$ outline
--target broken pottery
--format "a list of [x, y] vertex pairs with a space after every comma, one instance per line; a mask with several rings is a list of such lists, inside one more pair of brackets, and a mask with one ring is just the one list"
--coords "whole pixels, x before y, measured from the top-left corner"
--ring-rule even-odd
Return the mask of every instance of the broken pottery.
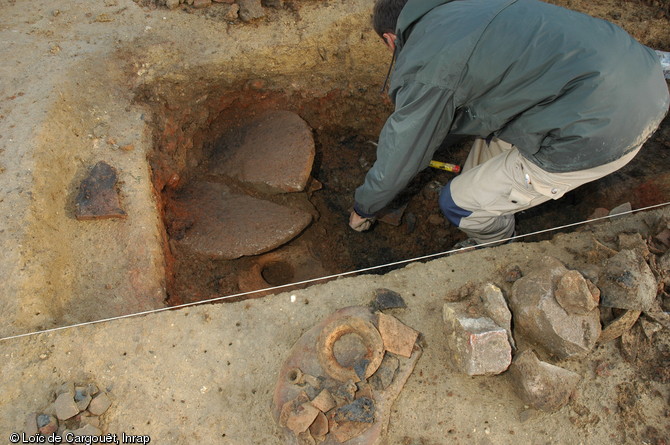
[[[328, 445], [343, 443], [351, 445], [369, 445], [382, 443], [388, 424], [392, 405], [399, 394], [422, 352], [413, 333], [403, 339], [412, 338], [412, 350], [408, 358], [393, 354], [386, 349], [377, 325], [379, 315], [368, 307], [354, 306], [339, 310], [304, 333], [297, 341], [280, 371], [273, 398], [272, 416], [285, 431], [287, 444], [302, 444], [321, 443]], [[356, 337], [356, 347], [350, 345], [351, 336]], [[389, 320], [394, 327], [401, 321]], [[401, 342], [403, 351], [407, 345]]]

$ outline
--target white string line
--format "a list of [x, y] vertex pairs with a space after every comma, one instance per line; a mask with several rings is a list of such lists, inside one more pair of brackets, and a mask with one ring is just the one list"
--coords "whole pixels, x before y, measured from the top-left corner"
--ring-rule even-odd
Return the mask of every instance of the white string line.
[[[129, 318], [166, 311], [201, 305], [262, 292], [275, 290], [304, 284], [315, 283], [319, 281], [328, 280], [404, 264], [421, 261], [466, 250], [473, 250], [475, 247], [465, 247], [418, 257], [365, 268], [302, 281], [257, 290], [244, 292], [180, 305], [155, 309], [97, 320], [21, 334], [0, 338], [0, 342], [8, 340], [79, 327]], [[656, 208], [667, 206], [670, 202], [663, 203], [610, 215], [555, 227], [515, 236], [501, 240], [478, 244], [477, 247], [483, 247], [495, 244], [499, 244], [518, 239], [587, 224], [594, 223], [599, 221]]]

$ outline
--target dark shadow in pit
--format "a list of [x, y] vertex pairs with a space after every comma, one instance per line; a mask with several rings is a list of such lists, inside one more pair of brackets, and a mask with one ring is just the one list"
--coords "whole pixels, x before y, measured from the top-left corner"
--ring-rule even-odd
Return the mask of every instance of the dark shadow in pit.
[[[376, 157], [376, 139], [390, 108], [383, 102], [350, 104], [350, 98], [334, 93], [327, 96], [309, 100], [298, 100], [281, 96], [268, 99], [267, 95], [254, 104], [249, 98], [241, 100], [244, 105], [239, 113], [240, 100], [234, 102], [194, 138], [201, 140], [202, 162], [179, 173], [181, 180], [177, 187], [160, 187], [168, 238], [170, 265], [169, 303], [174, 305], [265, 289], [361, 269], [376, 268], [370, 273], [385, 273], [404, 264], [385, 267], [380, 266], [448, 251], [464, 235], [444, 220], [438, 208], [438, 192], [454, 175], [448, 172], [429, 168], [420, 173], [394, 202], [391, 207], [407, 206], [398, 225], [378, 223], [367, 233], [356, 233], [347, 224], [355, 190], [361, 183]], [[193, 181], [206, 176], [205, 166], [222, 134], [267, 109], [291, 110], [305, 120], [313, 130], [315, 154], [311, 175], [317, 185], [300, 192], [313, 208], [313, 221], [293, 239], [272, 250], [235, 259], [223, 259], [198, 255], [180, 247], [178, 240], [188, 229], [188, 215], [175, 216], [174, 203], [182, 189]], [[598, 208], [611, 209], [628, 201], [634, 210], [670, 200], [670, 180], [668, 150], [670, 146], [670, 120], [666, 119], [638, 156], [621, 171], [569, 193], [560, 200], [546, 203], [517, 215], [518, 234], [525, 234], [587, 220]], [[434, 157], [440, 161], [463, 164], [471, 141], [466, 140], [439, 150]], [[290, 206], [295, 197], [277, 195], [266, 198], [273, 202]], [[554, 232], [530, 237], [524, 241], [536, 241], [554, 236]], [[263, 296], [270, 292], [255, 292], [231, 300]], [[277, 290], [286, 291], [306, 284]], [[363, 110], [354, 115], [357, 106]]]

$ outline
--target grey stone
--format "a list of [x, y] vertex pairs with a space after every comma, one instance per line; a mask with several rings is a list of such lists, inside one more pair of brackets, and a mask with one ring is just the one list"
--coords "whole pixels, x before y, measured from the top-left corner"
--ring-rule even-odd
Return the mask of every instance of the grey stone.
[[233, 191], [223, 184], [211, 183], [193, 183], [175, 201], [175, 205], [180, 206], [193, 219], [181, 240], [174, 240], [190, 251], [207, 258], [231, 260], [244, 256], [261, 254], [284, 244], [298, 235], [312, 221], [312, 216], [305, 211], [290, 208]]
[[569, 270], [562, 276], [559, 279], [556, 286], [555, 295], [557, 301], [568, 313], [585, 315], [588, 314], [597, 307], [600, 293], [594, 285], [588, 283], [581, 273], [575, 270]]
[[633, 250], [638, 250], [642, 254], [644, 258], [649, 258], [650, 252], [647, 243], [640, 233], [634, 233], [630, 234], [626, 233], [620, 233], [617, 237], [618, 246], [620, 250], [624, 250], [628, 249]]
[[565, 358], [585, 354], [593, 348], [601, 332], [600, 314], [597, 308], [586, 314], [569, 314], [557, 301], [554, 295], [554, 290], [559, 279], [568, 271], [562, 263], [553, 257], [546, 257], [540, 262], [545, 266], [534, 270], [514, 283], [510, 296], [510, 305], [515, 319], [515, 333], [521, 333], [550, 352], [561, 358]]
[[451, 356], [451, 362], [456, 369], [469, 375], [493, 375], [502, 373], [509, 367], [511, 360], [511, 348], [506, 330], [487, 317], [471, 318], [448, 303], [443, 307], [443, 317], [445, 324], [447, 337], [446, 344]]
[[309, 180], [315, 155], [315, 148], [312, 130], [302, 118], [294, 113], [286, 111], [275, 111], [264, 114], [250, 122], [237, 132], [228, 134], [219, 142], [219, 146], [208, 171], [213, 175], [228, 177], [277, 193], [298, 192], [304, 190]]
[[73, 397], [68, 391], [59, 395], [56, 399], [54, 404], [56, 412], [56, 417], [60, 420], [65, 420], [75, 416], [80, 412], [79, 408], [75, 402]]
[[566, 404], [581, 378], [579, 374], [539, 360], [533, 351], [527, 349], [516, 356], [509, 369], [509, 373], [512, 383], [521, 399], [528, 405], [534, 408], [549, 412], [556, 411]]
[[503, 328], [507, 331], [509, 343], [514, 347], [515, 343], [512, 333], [511, 323], [513, 318], [501, 289], [497, 286], [491, 283], [486, 283], [479, 291], [479, 299], [487, 316], [491, 318], [497, 325]]
[[255, 20], [264, 17], [266, 15], [261, 3], [261, 0], [238, 0], [240, 8], [239, 12], [239, 16], [241, 20], [247, 22]]
[[86, 410], [92, 398], [88, 391], [86, 387], [76, 387], [75, 390], [74, 400], [79, 410], [82, 411]]
[[170, 9], [174, 9], [178, 7], [180, 3], [180, 0], [165, 0], [165, 5]]
[[49, 436], [58, 431], [59, 423], [55, 416], [44, 414], [38, 415], [36, 420], [38, 429], [40, 433], [45, 436]]
[[632, 205], [628, 202], [615, 207], [609, 212], [609, 216], [612, 216], [621, 214], [629, 212], [632, 210]]
[[88, 411], [95, 416], [99, 416], [105, 413], [111, 405], [111, 400], [107, 394], [103, 392], [99, 392], [91, 401], [88, 407]]
[[621, 251], [607, 260], [598, 281], [598, 285], [601, 291], [601, 304], [605, 306], [626, 309], [645, 311], [651, 307], [656, 297], [657, 291], [657, 283], [652, 271], [642, 255], [636, 250], [625, 249]]

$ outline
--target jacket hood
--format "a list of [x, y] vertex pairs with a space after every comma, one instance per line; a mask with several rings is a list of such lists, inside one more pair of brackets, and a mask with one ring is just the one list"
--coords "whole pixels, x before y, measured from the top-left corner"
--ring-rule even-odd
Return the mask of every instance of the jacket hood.
[[438, 6], [454, 1], [456, 0], [409, 0], [403, 8], [397, 22], [396, 31], [396, 35], [399, 41], [400, 47], [404, 44], [409, 34], [409, 32], [413, 24], [431, 10]]

